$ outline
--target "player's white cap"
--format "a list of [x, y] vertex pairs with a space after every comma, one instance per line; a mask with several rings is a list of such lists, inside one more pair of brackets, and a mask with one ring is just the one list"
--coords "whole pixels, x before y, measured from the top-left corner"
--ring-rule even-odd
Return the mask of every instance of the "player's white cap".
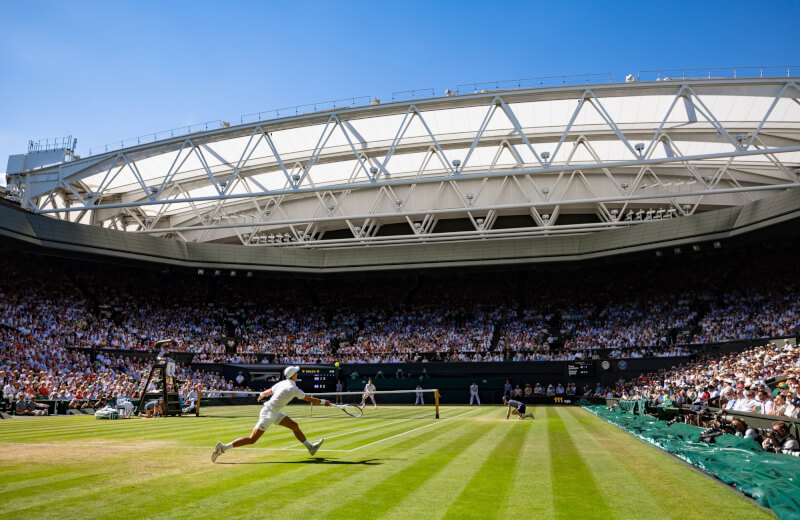
[[300, 371], [300, 367], [298, 366], [289, 366], [284, 369], [284, 374], [285, 378], [289, 379]]

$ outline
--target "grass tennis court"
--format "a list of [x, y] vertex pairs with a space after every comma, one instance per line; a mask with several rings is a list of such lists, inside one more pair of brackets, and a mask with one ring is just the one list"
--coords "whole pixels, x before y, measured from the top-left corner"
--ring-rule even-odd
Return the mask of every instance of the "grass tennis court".
[[228, 441], [250, 432], [257, 417], [195, 417], [99, 421], [88, 415], [0, 420], [0, 518], [331, 518], [354, 519], [381, 518], [477, 518], [640, 519], [775, 518], [771, 514], [665, 454], [577, 407], [530, 407], [537, 420], [505, 420], [505, 407], [442, 407], [441, 419], [348, 418], [297, 419], [311, 440], [327, 437], [316, 458], [311, 458], [285, 428], [272, 427], [254, 447], [231, 450], [212, 465], [210, 455], [216, 440]]

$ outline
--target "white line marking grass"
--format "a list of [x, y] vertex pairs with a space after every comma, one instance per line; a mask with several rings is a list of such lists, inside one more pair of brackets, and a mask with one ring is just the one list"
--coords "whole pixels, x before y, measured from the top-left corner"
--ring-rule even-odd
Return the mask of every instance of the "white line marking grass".
[[473, 413], [480, 410], [480, 408], [477, 408], [448, 418], [440, 421], [435, 422], [405, 431], [395, 435], [382, 439], [348, 450], [350, 452], [354, 451], [370, 446], [410, 433], [416, 431], [433, 426], [442, 424], [450, 420], [469, 414]]
[[[404, 421], [408, 419], [401, 419], [393, 421], [366, 428], [355, 430], [350, 431], [339, 434], [329, 436], [324, 438], [326, 440], [331, 439], [348, 435], [385, 427]], [[295, 443], [291, 445], [280, 449], [283, 450], [289, 450], [297, 449], [303, 445], [299, 443]], [[350, 451], [348, 450], [320, 450], [323, 451]], [[306, 448], [301, 448], [304, 450]]]

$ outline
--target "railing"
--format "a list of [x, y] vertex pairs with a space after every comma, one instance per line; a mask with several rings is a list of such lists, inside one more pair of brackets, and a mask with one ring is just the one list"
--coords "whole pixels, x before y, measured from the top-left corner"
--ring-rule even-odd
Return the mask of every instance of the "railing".
[[610, 83], [613, 82], [612, 73], [602, 73], [571, 75], [548, 76], [529, 78], [459, 84], [454, 93], [461, 94], [478, 93], [485, 90], [505, 90], [510, 89], [547, 87], [584, 84]]
[[71, 136], [59, 138], [47, 139], [36, 141], [30, 140], [28, 146], [28, 152], [38, 152], [62, 149], [67, 149], [73, 152], [78, 141]]
[[262, 121], [268, 119], [306, 114], [322, 111], [368, 105], [372, 102], [373, 98], [369, 96], [359, 96], [361, 97], [346, 98], [337, 100], [321, 102], [263, 111], [244, 115], [240, 117], [240, 124]]
[[730, 79], [743, 78], [790, 77], [800, 75], [800, 66], [775, 66], [773, 67], [744, 67], [722, 68], [700, 68], [678, 69], [665, 69], [642, 71], [638, 72], [636, 76], [637, 81], [661, 81], [693, 79]]
[[104, 145], [93, 147], [89, 149], [89, 156], [96, 154], [117, 150], [127, 147], [155, 142], [161, 139], [191, 134], [197, 132], [206, 131], [224, 127], [225, 123], [221, 120], [216, 120], [202, 123], [184, 126], [162, 131], [155, 132], [132, 138], [125, 139]]
[[[768, 67], [697, 68], [645, 70], [626, 76], [624, 81], [663, 81], [693, 79], [745, 78], [786, 77], [800, 76], [800, 66], [775, 66]], [[455, 90], [448, 89], [439, 93], [447, 96], [480, 93], [485, 91], [564, 86], [574, 86], [585, 84], [611, 83], [615, 80], [610, 72], [586, 74], [545, 76], [528, 78], [467, 83], [457, 85]], [[261, 111], [240, 116], [240, 124], [251, 123], [284, 117], [303, 115], [323, 111], [380, 104], [380, 100], [371, 96], [361, 96]], [[121, 149], [127, 146], [150, 143], [161, 139], [221, 128], [227, 124], [219, 120], [175, 128], [90, 148], [88, 156]], [[393, 92], [390, 99], [395, 102], [435, 97], [437, 91], [433, 88], [426, 88]]]
[[394, 92], [392, 94], [391, 101], [405, 101], [418, 99], [436, 97], [435, 88], [426, 88], [424, 89], [418, 89]]

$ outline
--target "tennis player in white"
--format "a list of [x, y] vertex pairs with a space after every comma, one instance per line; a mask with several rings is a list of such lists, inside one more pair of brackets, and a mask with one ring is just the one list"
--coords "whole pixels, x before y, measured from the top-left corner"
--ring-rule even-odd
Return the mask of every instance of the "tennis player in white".
[[374, 393], [377, 389], [370, 378], [364, 389], [364, 393], [362, 395], [362, 400], [361, 407], [363, 408], [366, 404], [367, 398], [371, 399], [373, 403], [374, 408], [377, 408], [376, 399], [375, 401]]
[[297, 375], [300, 369], [298, 366], [290, 366], [284, 369], [285, 380], [278, 382], [269, 389], [261, 393], [258, 397], [258, 403], [270, 396], [270, 400], [265, 403], [260, 413], [260, 419], [248, 437], [241, 437], [227, 444], [218, 441], [210, 458], [214, 463], [219, 455], [232, 448], [255, 444], [267, 428], [273, 424], [278, 424], [291, 430], [295, 436], [308, 450], [312, 456], [316, 453], [325, 439], [321, 439], [315, 443], [310, 443], [296, 423], [280, 410], [295, 397], [313, 404], [323, 404], [328, 407], [332, 404], [327, 400], [323, 400], [307, 395], [296, 385]]

